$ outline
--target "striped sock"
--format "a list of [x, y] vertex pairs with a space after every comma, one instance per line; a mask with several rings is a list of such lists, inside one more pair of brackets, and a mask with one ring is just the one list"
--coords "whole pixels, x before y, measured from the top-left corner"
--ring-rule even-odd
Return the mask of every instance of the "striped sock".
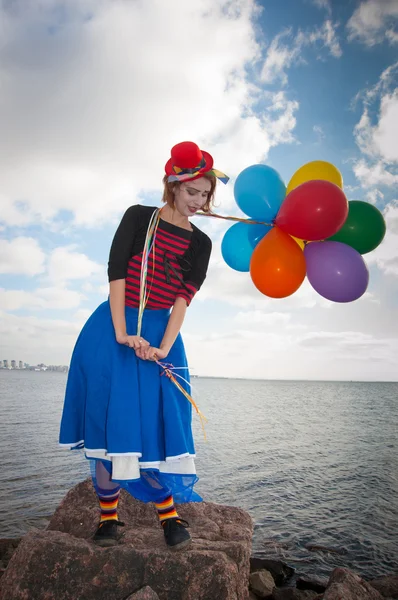
[[105, 490], [101, 490], [101, 496], [99, 493], [98, 496], [101, 513], [100, 523], [111, 520], [118, 520], [117, 508], [120, 492], [120, 486], [115, 490], [111, 490], [110, 489], [111, 493], [104, 494]]
[[173, 496], [170, 494], [166, 499], [159, 503], [155, 503], [155, 504], [161, 524], [168, 519], [178, 517], [178, 514], [175, 508], [174, 503]]

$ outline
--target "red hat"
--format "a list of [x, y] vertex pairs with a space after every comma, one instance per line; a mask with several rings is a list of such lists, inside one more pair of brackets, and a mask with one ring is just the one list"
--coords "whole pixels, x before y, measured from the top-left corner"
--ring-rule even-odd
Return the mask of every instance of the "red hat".
[[171, 151], [171, 157], [165, 165], [165, 171], [169, 182], [174, 181], [184, 181], [196, 179], [202, 176], [206, 173], [211, 173], [226, 184], [229, 178], [224, 174], [213, 168], [213, 158], [209, 153], [202, 150], [193, 142], [187, 141], [178, 144], [173, 147]]

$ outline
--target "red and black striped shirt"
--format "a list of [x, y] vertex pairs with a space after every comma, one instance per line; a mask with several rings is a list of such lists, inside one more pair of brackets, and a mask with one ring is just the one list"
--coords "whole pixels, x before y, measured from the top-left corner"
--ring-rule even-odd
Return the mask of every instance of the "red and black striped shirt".
[[[211, 240], [192, 223], [192, 232], [169, 223], [160, 219], [155, 240], [155, 255], [152, 249], [148, 264], [146, 288], [149, 293], [147, 309], [171, 308], [178, 296], [184, 298], [189, 306], [193, 297], [204, 281], [211, 252]], [[135, 307], [139, 306], [140, 277], [143, 247], [150, 218], [155, 208], [136, 205], [126, 211], [113, 240], [110, 254], [108, 270], [109, 281], [124, 278], [126, 282], [126, 305]]]

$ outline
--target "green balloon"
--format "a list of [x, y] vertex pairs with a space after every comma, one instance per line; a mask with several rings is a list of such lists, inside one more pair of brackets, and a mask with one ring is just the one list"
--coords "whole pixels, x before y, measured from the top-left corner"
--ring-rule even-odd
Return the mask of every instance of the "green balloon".
[[372, 205], [366, 202], [360, 201], [349, 201], [349, 210], [347, 218], [341, 229], [335, 234], [327, 239], [329, 240], [342, 242], [356, 249], [360, 254], [364, 254], [373, 250], [380, 244], [384, 237], [386, 230], [386, 225], [383, 217], [380, 211]]

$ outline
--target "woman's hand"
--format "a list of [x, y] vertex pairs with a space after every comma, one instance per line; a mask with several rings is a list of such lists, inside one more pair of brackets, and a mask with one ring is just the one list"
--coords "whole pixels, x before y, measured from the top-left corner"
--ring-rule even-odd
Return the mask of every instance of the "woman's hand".
[[142, 348], [148, 348], [150, 343], [140, 336], [124, 334], [120, 335], [116, 335], [116, 339], [119, 344], [125, 345], [137, 351]]
[[136, 355], [140, 358], [144, 360], [161, 360], [167, 357], [169, 350], [158, 348], [152, 346], [142, 347], [142, 346], [136, 351]]

